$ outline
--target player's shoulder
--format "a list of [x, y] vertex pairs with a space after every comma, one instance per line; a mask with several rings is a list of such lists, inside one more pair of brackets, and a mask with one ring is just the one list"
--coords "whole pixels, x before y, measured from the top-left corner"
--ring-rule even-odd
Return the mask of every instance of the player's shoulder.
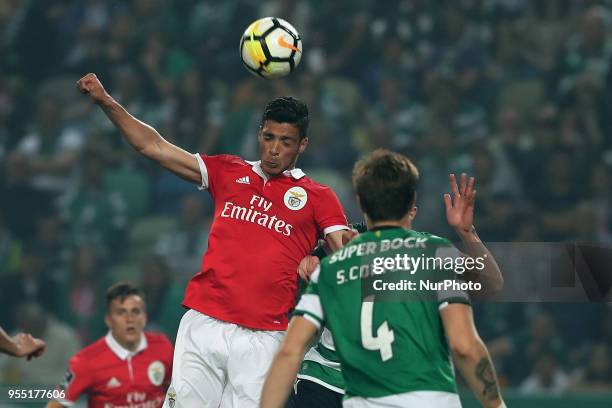
[[148, 343], [150, 344], [161, 345], [172, 345], [172, 344], [168, 338], [164, 333], [158, 332], [150, 332], [148, 331], [144, 333]]
[[145, 332], [145, 336], [147, 340], [148, 344], [148, 355], [152, 358], [160, 359], [162, 361], [168, 364], [172, 364], [173, 352], [173, 346], [171, 342], [165, 334], [157, 332]]
[[92, 362], [99, 361], [101, 356], [105, 354], [110, 350], [108, 346], [104, 337], [103, 337], [86, 346], [74, 355], [70, 360], [70, 366], [76, 366], [91, 365]]
[[164, 333], [156, 332], [145, 332], [145, 336], [150, 347], [154, 352], [158, 351], [162, 352], [164, 351], [168, 351], [172, 354], [173, 347], [172, 343]]
[[246, 160], [239, 156], [229, 154], [209, 155], [204, 154], [200, 154], [204, 161], [209, 164], [213, 162], [219, 164], [225, 165], [246, 166], [251, 166]]
[[315, 194], [328, 194], [333, 193], [332, 188], [324, 184], [320, 183], [305, 175], [299, 179], [297, 185]]
[[440, 245], [452, 245], [452, 242], [448, 239], [444, 237], [439, 236], [429, 232], [421, 231], [411, 231], [415, 237], [420, 238], [427, 241], [428, 243]]

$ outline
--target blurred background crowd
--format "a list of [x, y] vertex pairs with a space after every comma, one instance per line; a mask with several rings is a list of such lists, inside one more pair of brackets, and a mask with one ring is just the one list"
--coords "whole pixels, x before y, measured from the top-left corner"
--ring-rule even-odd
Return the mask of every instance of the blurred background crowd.
[[[306, 100], [311, 111], [310, 145], [298, 164], [311, 178], [334, 187], [353, 223], [361, 219], [350, 185], [351, 166], [359, 156], [379, 146], [406, 153], [422, 171], [415, 228], [454, 238], [444, 219], [442, 194], [448, 190], [448, 173], [465, 171], [477, 177], [476, 225], [484, 241], [511, 242], [583, 241], [612, 244], [612, 120], [612, 1], [564, 0], [423, 0], [375, 1], [277, 0], [128, 0], [0, 0], [0, 324], [7, 330], [25, 330], [47, 340], [49, 351], [34, 363], [0, 358], [0, 383], [51, 383], [61, 380], [69, 355], [103, 334], [104, 291], [112, 281], [130, 280], [141, 285], [147, 297], [150, 330], [163, 330], [173, 339], [182, 311], [180, 304], [185, 283], [198, 269], [213, 211], [208, 194], [160, 169], [130, 150], [104, 115], [74, 88], [74, 82], [87, 72], [95, 72], [110, 93], [134, 115], [157, 128], [164, 137], [191, 152], [229, 153], [257, 159], [256, 132], [264, 104], [273, 97], [289, 94]], [[612, 391], [612, 308], [607, 304], [509, 303], [475, 305], [477, 324], [494, 357], [503, 385], [524, 392]], [[284, 80], [267, 81], [253, 77], [241, 66], [237, 49], [240, 35], [252, 20], [269, 15], [285, 18], [297, 28], [303, 39], [305, 54], [296, 72]]]

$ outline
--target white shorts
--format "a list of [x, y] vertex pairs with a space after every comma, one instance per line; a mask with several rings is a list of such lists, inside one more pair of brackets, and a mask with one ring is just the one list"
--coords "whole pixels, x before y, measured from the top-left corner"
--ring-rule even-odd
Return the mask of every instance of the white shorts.
[[254, 408], [258, 407], [265, 377], [285, 333], [280, 331], [251, 330], [238, 325], [218, 320], [193, 310], [188, 310], [182, 318], [178, 330], [174, 352], [172, 378], [163, 407], [168, 408]]
[[369, 398], [353, 397], [343, 400], [343, 408], [395, 408], [416, 407], [439, 408], [461, 408], [461, 404], [459, 396], [454, 393], [435, 391], [416, 391], [377, 398]]

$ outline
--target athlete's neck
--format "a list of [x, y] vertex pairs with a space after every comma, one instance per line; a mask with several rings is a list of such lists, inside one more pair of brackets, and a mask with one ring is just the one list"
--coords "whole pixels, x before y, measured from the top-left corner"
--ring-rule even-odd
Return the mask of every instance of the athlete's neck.
[[376, 228], [383, 227], [393, 227], [402, 228], [406, 230], [412, 230], [411, 224], [411, 220], [409, 217], [405, 217], [399, 220], [372, 221], [367, 215], [365, 215], [366, 225], [369, 230]]
[[271, 179], [279, 176], [283, 174], [287, 171], [291, 171], [296, 168], [295, 167], [297, 159], [295, 162], [280, 172], [274, 175], [267, 172], [262, 168], [262, 170], [265, 175], [267, 179]]
[[142, 339], [138, 339], [138, 341], [134, 342], [127, 342], [120, 339], [112, 333], [111, 334], [117, 343], [122, 347], [127, 350], [131, 352], [136, 352], [139, 346]]

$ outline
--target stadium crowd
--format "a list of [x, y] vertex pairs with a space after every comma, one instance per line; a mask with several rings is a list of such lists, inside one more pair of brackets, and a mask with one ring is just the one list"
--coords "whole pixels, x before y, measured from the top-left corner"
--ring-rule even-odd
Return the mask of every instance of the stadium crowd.
[[[136, 116], [156, 127], [166, 138], [187, 150], [257, 157], [256, 131], [263, 104], [273, 97], [291, 93], [307, 102], [311, 111], [310, 146], [298, 165], [312, 178], [334, 188], [354, 223], [361, 219], [350, 185], [350, 171], [357, 158], [376, 147], [390, 148], [410, 156], [422, 171], [415, 228], [447, 235], [442, 202], [449, 171], [474, 173], [478, 186], [476, 226], [485, 242], [547, 242], [582, 241], [612, 244], [612, 89], [612, 2], [580, 0], [406, 0], [385, 2], [384, 8], [372, 1], [129, 0], [54, 0], [45, 2], [8, 0], [0, 3], [0, 324], [8, 331], [27, 331], [47, 341], [47, 354], [35, 361], [0, 359], [0, 383], [43, 383], [62, 378], [68, 358], [82, 346], [103, 335], [104, 289], [119, 279], [140, 283], [147, 297], [149, 326], [174, 337], [182, 311], [180, 303], [187, 279], [198, 270], [213, 209], [207, 195], [141, 158], [126, 146], [103, 115], [77, 94], [73, 83], [87, 72], [96, 72], [112, 95]], [[503, 385], [526, 391], [612, 390], [612, 309], [607, 303], [531, 303], [475, 304], [477, 324], [494, 357]], [[266, 81], [253, 77], [241, 66], [237, 49], [240, 34], [252, 20], [267, 14], [286, 18], [300, 31], [306, 53], [296, 72], [284, 80]]]

